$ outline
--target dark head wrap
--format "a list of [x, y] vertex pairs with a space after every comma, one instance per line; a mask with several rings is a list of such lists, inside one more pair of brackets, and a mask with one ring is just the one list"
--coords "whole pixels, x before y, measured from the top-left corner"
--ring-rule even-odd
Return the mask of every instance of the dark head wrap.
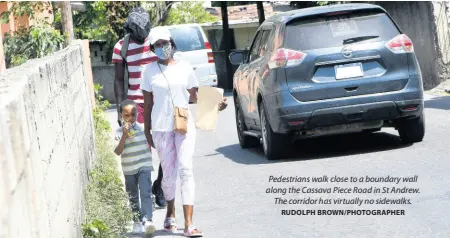
[[137, 42], [141, 44], [144, 43], [151, 29], [151, 24], [149, 15], [147, 11], [141, 7], [136, 7], [138, 8], [133, 8], [130, 13], [124, 26], [124, 30], [125, 29], [127, 33], [130, 33], [130, 38]]

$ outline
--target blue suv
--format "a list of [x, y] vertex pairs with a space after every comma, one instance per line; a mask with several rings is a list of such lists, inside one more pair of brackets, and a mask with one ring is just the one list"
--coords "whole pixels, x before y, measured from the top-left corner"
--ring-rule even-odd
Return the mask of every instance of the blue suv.
[[422, 77], [412, 42], [401, 30], [385, 10], [379, 6], [368, 4], [343, 4], [323, 7], [317, 7], [291, 11], [276, 15], [266, 20], [258, 29], [248, 52], [233, 52], [229, 57], [232, 64], [240, 65], [234, 75], [233, 86], [236, 120], [239, 141], [242, 148], [247, 148], [258, 145], [262, 142], [265, 154], [268, 159], [280, 158], [288, 145], [296, 139], [328, 135], [355, 132], [377, 132], [383, 127], [394, 127], [398, 130], [401, 140], [407, 143], [419, 142], [423, 139], [425, 131], [423, 110], [424, 106]]

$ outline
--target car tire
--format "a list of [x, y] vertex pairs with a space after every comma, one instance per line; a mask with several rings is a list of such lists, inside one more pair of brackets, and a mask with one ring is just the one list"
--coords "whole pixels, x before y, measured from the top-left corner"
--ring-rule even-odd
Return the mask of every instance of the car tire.
[[405, 143], [414, 143], [422, 141], [424, 137], [425, 133], [425, 120], [423, 112], [419, 117], [417, 117], [409, 119], [405, 119], [401, 120], [398, 124], [398, 130], [401, 140]]
[[265, 155], [268, 160], [274, 160], [279, 159], [285, 156], [287, 150], [288, 150], [287, 146], [289, 143], [289, 136], [287, 135], [275, 133], [273, 132], [267, 119], [267, 116], [265, 108], [262, 102], [259, 105], [259, 111], [261, 126], [261, 134], [263, 143], [263, 148]]
[[245, 135], [244, 136], [244, 131], [248, 130], [247, 129], [241, 108], [237, 98], [236, 97], [234, 101], [235, 103], [235, 111], [236, 125], [238, 136], [240, 146], [244, 149], [254, 147], [260, 144], [260, 140], [258, 138]]

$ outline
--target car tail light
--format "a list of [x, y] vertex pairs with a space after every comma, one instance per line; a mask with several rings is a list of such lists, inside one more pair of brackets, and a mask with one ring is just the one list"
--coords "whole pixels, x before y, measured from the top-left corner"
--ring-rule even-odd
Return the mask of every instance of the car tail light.
[[407, 35], [403, 34], [399, 35], [393, 39], [386, 43], [386, 47], [394, 53], [397, 54], [403, 53], [407, 53], [414, 52], [413, 44], [409, 37]]
[[407, 105], [409, 106], [405, 106], [401, 108], [401, 110], [406, 112], [415, 111], [418, 109], [418, 105]]
[[205, 42], [205, 48], [207, 49], [211, 49], [211, 46], [209, 42]]
[[213, 52], [207, 52], [208, 59], [208, 63], [214, 63], [214, 61]]
[[270, 69], [300, 65], [305, 58], [306, 58], [307, 54], [299, 51], [296, 51], [288, 49], [281, 48], [276, 50], [268, 64]]

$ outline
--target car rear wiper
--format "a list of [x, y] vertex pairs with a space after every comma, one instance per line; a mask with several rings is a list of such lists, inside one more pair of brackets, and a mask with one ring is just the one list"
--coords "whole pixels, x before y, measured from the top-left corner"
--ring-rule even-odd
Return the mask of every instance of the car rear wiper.
[[380, 36], [376, 36], [374, 35], [372, 36], [363, 36], [350, 38], [343, 40], [343, 44], [347, 44], [363, 41], [371, 39], [377, 38]]

